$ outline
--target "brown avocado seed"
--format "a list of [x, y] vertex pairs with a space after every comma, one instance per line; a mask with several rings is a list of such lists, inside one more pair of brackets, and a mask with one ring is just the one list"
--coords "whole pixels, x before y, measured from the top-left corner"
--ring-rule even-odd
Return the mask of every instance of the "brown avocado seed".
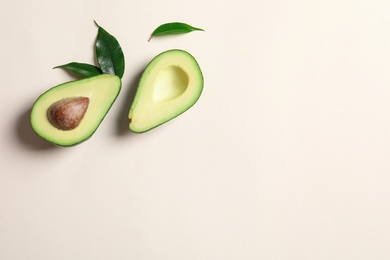
[[66, 98], [58, 101], [52, 104], [49, 108], [47, 114], [49, 121], [58, 129], [66, 131], [75, 129], [79, 125], [85, 114], [87, 110], [89, 103], [89, 98], [85, 97], [74, 97], [70, 98]]

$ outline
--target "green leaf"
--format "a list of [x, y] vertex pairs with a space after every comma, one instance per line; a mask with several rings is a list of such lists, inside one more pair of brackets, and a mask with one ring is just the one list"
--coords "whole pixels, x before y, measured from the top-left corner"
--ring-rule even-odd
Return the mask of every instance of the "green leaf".
[[82, 78], [86, 78], [98, 75], [103, 73], [101, 69], [93, 65], [82, 63], [72, 62], [70, 63], [54, 67], [55, 68], [61, 68], [69, 71]]
[[171, 22], [173, 23], [169, 23], [163, 24], [156, 28], [151, 35], [151, 36], [148, 41], [149, 41], [155, 36], [178, 34], [188, 33], [194, 31], [204, 31], [203, 29], [194, 27], [188, 24], [179, 22]]
[[103, 73], [107, 74], [116, 75], [122, 78], [123, 74], [124, 74], [125, 64], [124, 56], [121, 47], [115, 37], [110, 34], [95, 22], [98, 27], [98, 33], [95, 45], [96, 47], [96, 55], [97, 61]]

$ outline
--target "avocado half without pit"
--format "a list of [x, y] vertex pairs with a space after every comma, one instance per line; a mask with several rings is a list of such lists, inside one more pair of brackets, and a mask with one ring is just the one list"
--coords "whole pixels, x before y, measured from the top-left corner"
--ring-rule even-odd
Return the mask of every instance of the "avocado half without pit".
[[182, 50], [170, 50], [157, 55], [147, 66], [142, 75], [132, 104], [129, 113], [129, 118], [130, 122], [129, 127], [131, 131], [138, 133], [146, 132], [176, 117], [186, 111], [196, 103], [202, 93], [204, 79], [199, 65], [191, 54]]
[[32, 127], [37, 134], [43, 138], [59, 146], [72, 146], [88, 139], [97, 129], [119, 94], [121, 87], [121, 81], [119, 77], [113, 75], [104, 74], [96, 76], [66, 83], [54, 87], [42, 94], [36, 101], [33, 106], [31, 113], [31, 123]]

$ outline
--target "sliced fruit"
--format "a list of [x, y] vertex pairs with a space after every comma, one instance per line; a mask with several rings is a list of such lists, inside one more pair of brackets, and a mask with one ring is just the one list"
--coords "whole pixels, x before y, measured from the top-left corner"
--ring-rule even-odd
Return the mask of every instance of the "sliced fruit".
[[140, 133], [145, 132], [162, 124], [176, 117], [186, 111], [196, 103], [202, 93], [204, 80], [201, 70], [197, 62], [193, 56], [187, 52], [182, 50], [169, 50], [158, 55], [150, 62], [143, 73], [139, 83], [135, 97], [129, 112], [129, 118], [130, 122], [129, 127], [131, 131]]
[[97, 76], [70, 82], [53, 87], [41, 95], [34, 104], [32, 109], [30, 118], [32, 127], [37, 134], [43, 138], [59, 146], [71, 146], [82, 142], [88, 139], [97, 129], [119, 94], [121, 87], [121, 79], [117, 76], [103, 74]]

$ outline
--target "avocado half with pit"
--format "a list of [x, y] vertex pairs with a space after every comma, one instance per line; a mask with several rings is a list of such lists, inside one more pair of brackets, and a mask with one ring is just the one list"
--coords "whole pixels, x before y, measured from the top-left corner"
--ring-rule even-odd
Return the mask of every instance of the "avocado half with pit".
[[121, 81], [119, 77], [113, 75], [104, 74], [96, 76], [66, 83], [54, 87], [42, 94], [36, 101], [33, 106], [30, 117], [32, 127], [37, 134], [51, 143], [61, 146], [73, 146], [86, 140], [92, 136], [99, 126], [119, 94], [121, 87]]
[[200, 66], [192, 55], [186, 51], [174, 49], [166, 51], [156, 56], [147, 66], [142, 75], [132, 104], [128, 115], [130, 122], [129, 127], [131, 131], [138, 133], [146, 132], [176, 117], [186, 111], [196, 103], [202, 93], [204, 81]]

